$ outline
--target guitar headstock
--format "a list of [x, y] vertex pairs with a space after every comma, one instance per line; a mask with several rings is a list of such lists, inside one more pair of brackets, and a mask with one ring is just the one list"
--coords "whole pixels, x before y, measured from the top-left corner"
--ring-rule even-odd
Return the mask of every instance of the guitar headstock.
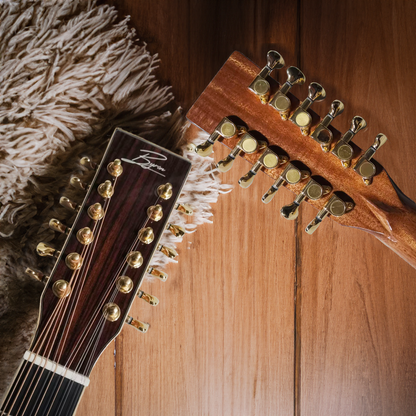
[[[144, 276], [148, 273], [164, 281], [168, 275], [150, 266], [153, 254], [158, 250], [169, 257], [174, 257], [178, 254], [171, 248], [162, 246], [159, 242], [164, 230], [168, 229], [176, 235], [182, 235], [184, 230], [168, 222], [172, 209], [187, 210], [177, 202], [191, 166], [189, 160], [117, 128], [98, 167], [85, 158], [81, 162], [97, 170], [90, 186], [77, 179], [72, 179], [72, 184], [88, 191], [84, 200], [79, 206], [66, 198], [60, 199], [63, 205], [78, 212], [71, 230], [56, 220], [51, 220], [50, 228], [68, 234], [63, 248], [58, 252], [46, 244], [40, 243], [37, 248], [38, 254], [56, 256], [57, 260], [49, 278], [44, 278], [46, 286], [41, 299], [41, 307], [37, 331], [31, 347], [32, 356], [25, 359], [36, 360], [35, 356], [45, 357], [65, 368], [87, 376], [101, 353], [111, 340], [115, 338], [126, 321], [141, 331], [146, 333], [148, 325], [127, 316], [133, 301], [138, 296], [154, 305], [158, 303], [157, 299], [141, 291], [140, 286]], [[29, 271], [36, 277], [42, 278], [37, 272]]]
[[282, 216], [287, 219], [296, 219], [300, 202], [305, 200], [319, 210], [316, 218], [311, 221], [306, 230], [310, 234], [315, 231], [322, 219], [329, 215], [334, 220], [345, 226], [355, 227], [379, 234], [389, 234], [389, 222], [385, 217], [387, 210], [401, 210], [403, 205], [396, 188], [381, 165], [373, 159], [374, 152], [388, 139], [382, 134], [372, 139], [368, 150], [364, 153], [351, 139], [366, 127], [366, 122], [359, 115], [349, 121], [344, 132], [340, 132], [330, 125], [333, 119], [343, 112], [344, 106], [341, 101], [335, 100], [328, 104], [328, 114], [322, 118], [310, 109], [314, 102], [323, 100], [326, 96], [324, 88], [316, 82], [309, 83], [308, 94], [302, 102], [288, 91], [305, 82], [305, 75], [297, 67], [288, 67], [287, 72], [287, 81], [281, 85], [270, 76], [271, 71], [283, 68], [284, 61], [277, 52], [269, 51], [265, 68], [260, 68], [239, 52], [233, 53], [188, 112], [187, 116], [190, 121], [208, 133], [210, 137], [207, 142], [197, 148], [199, 155], [208, 155], [212, 150], [213, 144], [218, 140], [232, 149], [231, 154], [217, 165], [219, 172], [230, 169], [236, 156], [240, 155], [253, 165], [238, 183], [245, 189], [255, 180], [257, 172], [262, 171], [275, 180], [272, 188], [264, 190], [263, 202], [268, 204], [281, 185], [285, 186], [297, 195], [293, 203], [280, 209]]

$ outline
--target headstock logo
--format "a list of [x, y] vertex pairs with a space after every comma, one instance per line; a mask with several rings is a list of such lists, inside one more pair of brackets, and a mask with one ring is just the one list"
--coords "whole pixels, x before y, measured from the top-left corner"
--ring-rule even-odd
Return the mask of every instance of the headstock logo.
[[144, 169], [150, 170], [150, 171], [164, 177], [166, 176], [161, 172], [165, 172], [164, 168], [158, 164], [153, 162], [160, 161], [166, 161], [167, 157], [159, 153], [153, 151], [141, 149], [140, 151], [145, 153], [131, 160], [123, 158], [121, 160], [128, 163], [135, 164], [139, 166]]

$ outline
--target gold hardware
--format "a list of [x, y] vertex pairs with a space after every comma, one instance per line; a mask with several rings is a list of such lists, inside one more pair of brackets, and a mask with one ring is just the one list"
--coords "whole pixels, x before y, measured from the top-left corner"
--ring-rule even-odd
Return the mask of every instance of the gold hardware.
[[90, 157], [86, 156], [85, 156], [80, 159], [80, 163], [83, 167], [84, 166], [90, 170], [96, 170], [97, 168], [97, 164], [92, 161]]
[[300, 128], [303, 135], [309, 135], [309, 127], [312, 121], [312, 118], [309, 112], [306, 112], [309, 108], [314, 102], [318, 102], [323, 100], [326, 96], [326, 92], [322, 86], [316, 82], [312, 82], [308, 88], [308, 96], [299, 106], [295, 111], [289, 119]]
[[36, 271], [33, 270], [29, 268], [26, 268], [25, 273], [37, 280], [44, 283], [49, 279], [49, 276], [45, 276], [43, 273]]
[[172, 248], [167, 247], [160, 244], [157, 246], [157, 250], [161, 252], [168, 257], [173, 259], [177, 257], [178, 255], [178, 253]]
[[290, 89], [295, 85], [303, 85], [306, 79], [305, 76], [301, 70], [293, 66], [292, 66], [287, 69], [287, 73], [288, 77], [286, 82], [281, 87], [277, 93], [273, 97], [269, 104], [279, 112], [283, 120], [287, 120], [290, 112], [291, 102], [290, 98], [287, 95]]
[[321, 145], [322, 150], [325, 152], [329, 152], [333, 136], [332, 132], [328, 128], [334, 118], [341, 114], [344, 110], [344, 104], [338, 100], [334, 100], [331, 104], [331, 108], [328, 114], [322, 119], [320, 123], [314, 131], [310, 136]]
[[92, 205], [87, 209], [88, 216], [92, 219], [96, 221], [102, 219], [104, 215], [104, 212], [102, 207], [100, 203], [96, 203]]
[[59, 204], [68, 210], [77, 211], [79, 207], [76, 203], [72, 201], [68, 198], [64, 196], [62, 196], [59, 201]]
[[299, 207], [302, 201], [306, 198], [313, 200], [317, 200], [331, 192], [332, 188], [326, 185], [321, 185], [313, 179], [310, 179], [300, 193], [295, 199], [293, 203], [282, 207], [281, 210], [281, 214], [285, 219], [292, 220], [296, 219], [298, 217]]
[[154, 206], [150, 206], [147, 210], [147, 217], [153, 221], [159, 221], [163, 216], [163, 210], [161, 205], [158, 204]]
[[37, 254], [43, 257], [43, 256], [47, 256], [58, 257], [60, 253], [60, 252], [48, 245], [48, 244], [42, 242], [38, 244], [36, 248]]
[[294, 166], [293, 164], [289, 163], [279, 177], [274, 183], [267, 193], [263, 195], [262, 200], [266, 204], [270, 202], [273, 198], [275, 194], [284, 183], [286, 182], [290, 184], [295, 184], [309, 177], [311, 173], [305, 170], [301, 170]]
[[178, 203], [175, 207], [175, 211], [176, 210], [189, 216], [193, 215], [193, 210], [190, 205], [186, 204], [182, 204]]
[[168, 230], [174, 235], [177, 237], [182, 237], [186, 232], [184, 228], [173, 224], [169, 223], [166, 228]]
[[167, 200], [171, 198], [173, 193], [172, 190], [172, 185], [169, 183], [165, 183], [167, 184], [161, 185], [157, 188], [157, 193], [162, 199]]
[[84, 227], [79, 230], [76, 235], [77, 239], [80, 243], [84, 245], [88, 245], [93, 241], [94, 237], [94, 236], [90, 228], [88, 227]]
[[70, 228], [69, 228], [56, 219], [51, 219], [49, 222], [49, 228], [50, 228], [55, 231], [65, 234], [67, 234], [70, 232]]
[[209, 156], [212, 153], [214, 144], [220, 137], [227, 138], [227, 139], [232, 137], [238, 132], [237, 126], [226, 117], [217, 125], [214, 131], [205, 142], [197, 146], [196, 146], [195, 150], [197, 154], [203, 157]]
[[244, 188], [248, 188], [254, 180], [255, 176], [261, 168], [268, 169], [272, 169], [277, 167], [288, 162], [288, 157], [284, 156], [278, 155], [268, 148], [267, 148], [261, 155], [255, 164], [254, 164], [249, 172], [239, 179], [239, 185]]
[[64, 280], [58, 280], [52, 284], [52, 291], [55, 296], [61, 299], [66, 297], [70, 294], [71, 290], [71, 288], [68, 282]]
[[134, 284], [131, 278], [127, 276], [120, 276], [117, 281], [116, 286], [119, 291], [126, 294], [130, 292], [133, 288]]
[[159, 279], [163, 282], [164, 282], [167, 280], [168, 276], [167, 274], [154, 268], [150, 266], [147, 270], [147, 273], [158, 278]]
[[373, 144], [359, 159], [353, 169], [360, 175], [361, 175], [366, 186], [371, 185], [373, 178], [376, 173], [376, 168], [374, 164], [370, 161], [373, 157], [376, 151], [387, 141], [387, 137], [381, 133], [377, 135]]
[[72, 270], [76, 270], [80, 268], [82, 265], [83, 260], [81, 256], [78, 253], [74, 252], [69, 254], [68, 254], [65, 260], [65, 262], [68, 268]]
[[151, 227], [147, 227], [141, 229], [138, 234], [138, 237], [141, 242], [145, 244], [149, 244], [153, 242], [154, 238], [154, 233], [152, 228]]
[[70, 185], [73, 187], [84, 191], [88, 189], [88, 184], [82, 181], [81, 180], [81, 179], [75, 176], [74, 176], [70, 178]]
[[150, 327], [151, 326], [147, 323], [142, 322], [134, 319], [130, 316], [128, 316], [125, 322], [138, 330], [143, 333], [146, 333]]
[[365, 129], [367, 125], [366, 121], [360, 116], [356, 116], [352, 119], [350, 128], [341, 138], [337, 143], [331, 153], [340, 159], [343, 167], [346, 168], [350, 166], [353, 155], [353, 149], [349, 143], [356, 134], [360, 131]]
[[114, 303], [107, 303], [103, 308], [103, 314], [106, 319], [111, 322], [114, 322], [118, 320], [121, 314], [121, 311], [118, 305]]
[[126, 261], [130, 267], [134, 268], [138, 268], [142, 265], [143, 261], [143, 258], [141, 253], [137, 251], [131, 251], [127, 256]]
[[275, 69], [280, 69], [285, 66], [285, 62], [282, 56], [277, 52], [272, 50], [267, 53], [267, 63], [266, 65], [255, 78], [250, 85], [249, 88], [252, 91], [258, 96], [262, 104], [267, 104], [268, 98], [270, 94], [270, 84], [266, 79], [271, 73]]
[[258, 143], [256, 139], [249, 133], [245, 133], [228, 156], [219, 162], [216, 166], [220, 172], [226, 172], [231, 169], [232, 166], [236, 157], [241, 153], [251, 154], [256, 152], [260, 146], [262, 150], [266, 145], [264, 142]]
[[123, 172], [123, 168], [121, 164], [121, 160], [119, 159], [115, 159], [114, 161], [109, 163], [107, 167], [107, 171], [110, 172], [108, 173], [114, 177], [119, 177]]
[[140, 298], [144, 300], [152, 306], [157, 306], [159, 303], [159, 299], [152, 295], [146, 293], [141, 290], [140, 289], [137, 295]]
[[354, 204], [351, 202], [345, 202], [336, 195], [333, 195], [329, 201], [317, 215], [314, 220], [309, 223], [305, 230], [308, 234], [312, 234], [318, 227], [322, 221], [326, 216], [331, 215], [339, 217], [350, 211], [354, 208]]
[[114, 193], [114, 189], [110, 180], [106, 180], [106, 181], [98, 186], [98, 193], [104, 198], [108, 198], [112, 197]]

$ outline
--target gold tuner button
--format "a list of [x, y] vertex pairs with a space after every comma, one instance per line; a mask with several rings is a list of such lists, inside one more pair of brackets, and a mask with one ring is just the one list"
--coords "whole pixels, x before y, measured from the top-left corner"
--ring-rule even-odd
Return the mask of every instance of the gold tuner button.
[[131, 251], [127, 256], [126, 261], [130, 267], [135, 268], [139, 268], [143, 263], [143, 257], [141, 253], [137, 251]]
[[359, 116], [355, 116], [352, 120], [350, 128], [341, 138], [337, 143], [333, 149], [331, 153], [340, 159], [342, 166], [345, 168], [349, 167], [351, 163], [351, 159], [353, 158], [353, 149], [349, 143], [356, 134], [360, 131], [365, 130], [367, 123], [363, 118]]
[[157, 246], [157, 250], [159, 251], [168, 257], [172, 259], [176, 258], [178, 255], [178, 253], [172, 248], [167, 247], [160, 244]]
[[46, 283], [49, 278], [49, 277], [38, 271], [35, 271], [30, 268], [26, 268], [25, 273], [42, 283]]
[[244, 188], [248, 188], [254, 180], [255, 176], [259, 170], [273, 169], [279, 166], [288, 162], [288, 157], [278, 155], [268, 148], [261, 154], [258, 160], [253, 166], [249, 172], [239, 179], [239, 185]]
[[128, 316], [126, 320], [126, 323], [130, 325], [139, 331], [143, 333], [145, 333], [149, 330], [150, 326], [148, 323], [142, 322], [138, 320], [133, 319], [131, 316]]
[[299, 207], [302, 201], [307, 198], [311, 200], [317, 200], [324, 196], [328, 195], [333, 189], [329, 186], [320, 184], [313, 179], [310, 179], [300, 193], [295, 199], [293, 203], [285, 206], [281, 210], [281, 214], [285, 219], [292, 220], [296, 219], [298, 217]]
[[272, 200], [274, 196], [281, 186], [285, 183], [292, 184], [296, 184], [302, 180], [306, 179], [310, 176], [310, 172], [305, 170], [301, 170], [299, 169], [291, 163], [289, 163], [279, 177], [274, 183], [267, 193], [263, 195], [262, 199], [263, 203], [267, 204]]
[[324, 88], [319, 84], [313, 81], [308, 88], [308, 96], [300, 105], [295, 111], [290, 118], [291, 121], [300, 128], [303, 135], [309, 135], [309, 127], [312, 121], [312, 118], [309, 112], [307, 111], [314, 102], [318, 102], [323, 100], [326, 96], [326, 92]]
[[303, 85], [306, 79], [305, 76], [301, 70], [293, 66], [292, 66], [287, 69], [287, 80], [273, 97], [269, 103], [273, 108], [279, 111], [280, 115], [283, 120], [287, 120], [290, 112], [291, 104], [291, 100], [287, 95], [290, 89], [295, 85]]
[[119, 177], [123, 172], [123, 168], [121, 164], [121, 160], [119, 159], [115, 159], [114, 161], [109, 163], [107, 166], [107, 170], [111, 176], [112, 175], [114, 177]]
[[97, 170], [98, 165], [92, 161], [90, 157], [89, 156], [85, 156], [80, 159], [80, 164], [90, 170]]
[[52, 291], [54, 295], [60, 299], [67, 297], [70, 294], [71, 290], [70, 284], [67, 281], [63, 280], [58, 280], [53, 283], [52, 287]]
[[112, 184], [110, 180], [106, 180], [106, 181], [98, 186], [98, 192], [102, 197], [107, 199], [112, 197], [114, 193], [114, 189]]
[[339, 217], [349, 212], [354, 208], [354, 204], [351, 202], [345, 202], [336, 195], [333, 195], [321, 211], [320, 210], [314, 220], [309, 223], [305, 230], [308, 234], [312, 234], [318, 227], [322, 221], [326, 216], [331, 215]]
[[157, 193], [161, 199], [167, 200], [171, 198], [173, 193], [172, 186], [170, 183], [165, 183], [167, 184], [160, 185], [157, 189]]
[[37, 254], [43, 257], [45, 256], [58, 257], [60, 253], [60, 252], [55, 249], [49, 245], [45, 243], [42, 242], [37, 245], [36, 250]]
[[65, 208], [72, 211], [78, 211], [79, 207], [76, 203], [72, 201], [68, 198], [64, 196], [62, 196], [59, 201], [59, 204]]
[[127, 276], [120, 276], [117, 281], [116, 284], [117, 289], [121, 292], [126, 294], [130, 292], [131, 292], [132, 288], [133, 290], [134, 284], [131, 278]]
[[320, 123], [310, 136], [312, 138], [320, 144], [323, 151], [325, 152], [329, 152], [332, 140], [333, 140], [333, 135], [331, 131], [328, 127], [334, 119], [344, 111], [344, 104], [338, 100], [334, 100], [331, 104], [331, 108], [328, 114], [322, 119]]
[[85, 191], [88, 189], [88, 184], [84, 182], [79, 178], [75, 176], [74, 176], [70, 178], [70, 185], [76, 189], [79, 189]]
[[371, 184], [374, 176], [376, 173], [376, 166], [370, 161], [373, 157], [376, 152], [387, 140], [387, 137], [381, 133], [377, 135], [373, 144], [359, 159], [353, 169], [361, 176], [364, 182], [367, 186]]
[[65, 263], [69, 269], [73, 270], [77, 270], [81, 268], [83, 260], [80, 254], [79, 254], [75, 252], [68, 254], [65, 259]]
[[147, 210], [147, 215], [150, 220], [157, 222], [163, 217], [163, 210], [161, 205], [158, 204], [154, 206], [150, 206]]
[[84, 245], [88, 245], [93, 241], [94, 237], [94, 236], [90, 228], [88, 227], [84, 227], [79, 230], [76, 235], [77, 239], [80, 243]]
[[61, 223], [59, 220], [55, 219], [51, 219], [49, 222], [49, 228], [53, 230], [64, 234], [68, 234], [70, 232], [70, 228]]
[[[224, 173], [230, 170], [233, 164], [235, 159], [238, 155], [242, 153], [251, 154], [256, 152], [259, 148], [259, 144], [255, 138], [249, 133], [245, 133], [234, 148], [227, 157], [220, 161], [216, 166], [219, 171]], [[265, 143], [261, 143], [260, 146], [263, 149], [266, 145]]]
[[255, 78], [250, 85], [249, 89], [256, 94], [259, 98], [262, 104], [267, 104], [268, 99], [270, 94], [270, 85], [266, 78], [269, 76], [274, 69], [280, 69], [285, 66], [285, 62], [282, 56], [277, 52], [272, 50], [267, 53], [267, 63], [266, 65]]
[[184, 228], [173, 224], [169, 223], [166, 228], [168, 230], [175, 236], [178, 237], [183, 237], [186, 232]]
[[186, 204], [182, 204], [178, 203], [177, 205], [176, 203], [175, 210], [176, 210], [186, 215], [191, 216], [193, 215], [193, 210], [190, 205]]
[[150, 266], [147, 270], [147, 273], [155, 277], [156, 277], [163, 282], [166, 282], [168, 275], [164, 272], [158, 270]]
[[92, 205], [87, 209], [87, 213], [90, 218], [96, 221], [102, 219], [104, 215], [104, 211], [100, 203], [96, 203]]
[[120, 308], [117, 304], [113, 303], [107, 303], [103, 308], [102, 313], [103, 311], [103, 315], [109, 322], [114, 322], [118, 320], [121, 314], [121, 312]]
[[145, 244], [149, 244], [153, 242], [154, 238], [154, 233], [152, 228], [151, 227], [147, 227], [141, 229], [138, 234], [138, 237], [141, 242]]
[[209, 156], [212, 152], [214, 143], [221, 137], [226, 138], [231, 138], [237, 134], [237, 126], [227, 118], [225, 117], [217, 126], [214, 131], [205, 142], [195, 147], [195, 151], [197, 154], [203, 157]]
[[157, 306], [159, 303], [159, 299], [152, 295], [146, 293], [141, 290], [140, 289], [137, 295], [140, 298], [144, 300], [152, 306]]

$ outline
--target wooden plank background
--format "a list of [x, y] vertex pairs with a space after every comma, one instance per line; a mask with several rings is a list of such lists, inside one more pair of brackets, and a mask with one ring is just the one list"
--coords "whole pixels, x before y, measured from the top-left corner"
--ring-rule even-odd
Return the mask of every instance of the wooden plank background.
[[[296, 222], [284, 221], [279, 214], [280, 207], [294, 199], [285, 189], [267, 207], [260, 200], [270, 181], [264, 176], [248, 189], [235, 188], [231, 194], [222, 196], [214, 208], [214, 225], [203, 225], [180, 245], [180, 263], [169, 268], [167, 283], [146, 283], [143, 289], [158, 296], [162, 303], [155, 309], [137, 300], [132, 312], [134, 316], [151, 323], [151, 330], [144, 336], [127, 327], [112, 347], [106, 351], [93, 371], [92, 380], [79, 407], [77, 416], [193, 415], [416, 415], [416, 271], [370, 235], [325, 220], [312, 237], [302, 231], [317, 212], [305, 203]], [[331, 1], [203, 0], [193, 1], [173, 0], [149, 1], [120, 0], [115, 2], [121, 16], [129, 14], [139, 36], [161, 59], [159, 79], [171, 85], [179, 103], [187, 111], [233, 50], [239, 50], [262, 67], [268, 49], [277, 49], [289, 65], [297, 65], [305, 72], [308, 81], [322, 82], [327, 92], [327, 99], [313, 108], [323, 116], [334, 98], [345, 102], [345, 113], [333, 122], [339, 130], [346, 131], [353, 115], [362, 115], [370, 127], [354, 141], [366, 149], [380, 131], [390, 138], [376, 156], [404, 193], [416, 201], [415, 174], [416, 87], [413, 78], [416, 67], [416, 2], [403, 0]], [[239, 177], [248, 170], [248, 165], [241, 159], [223, 178], [225, 182], [236, 184]], [[217, 160], [225, 156], [227, 150], [217, 143], [214, 151]], [[294, 88], [295, 95], [302, 99], [307, 94], [307, 86]], [[284, 82], [284, 70], [276, 77]]]

